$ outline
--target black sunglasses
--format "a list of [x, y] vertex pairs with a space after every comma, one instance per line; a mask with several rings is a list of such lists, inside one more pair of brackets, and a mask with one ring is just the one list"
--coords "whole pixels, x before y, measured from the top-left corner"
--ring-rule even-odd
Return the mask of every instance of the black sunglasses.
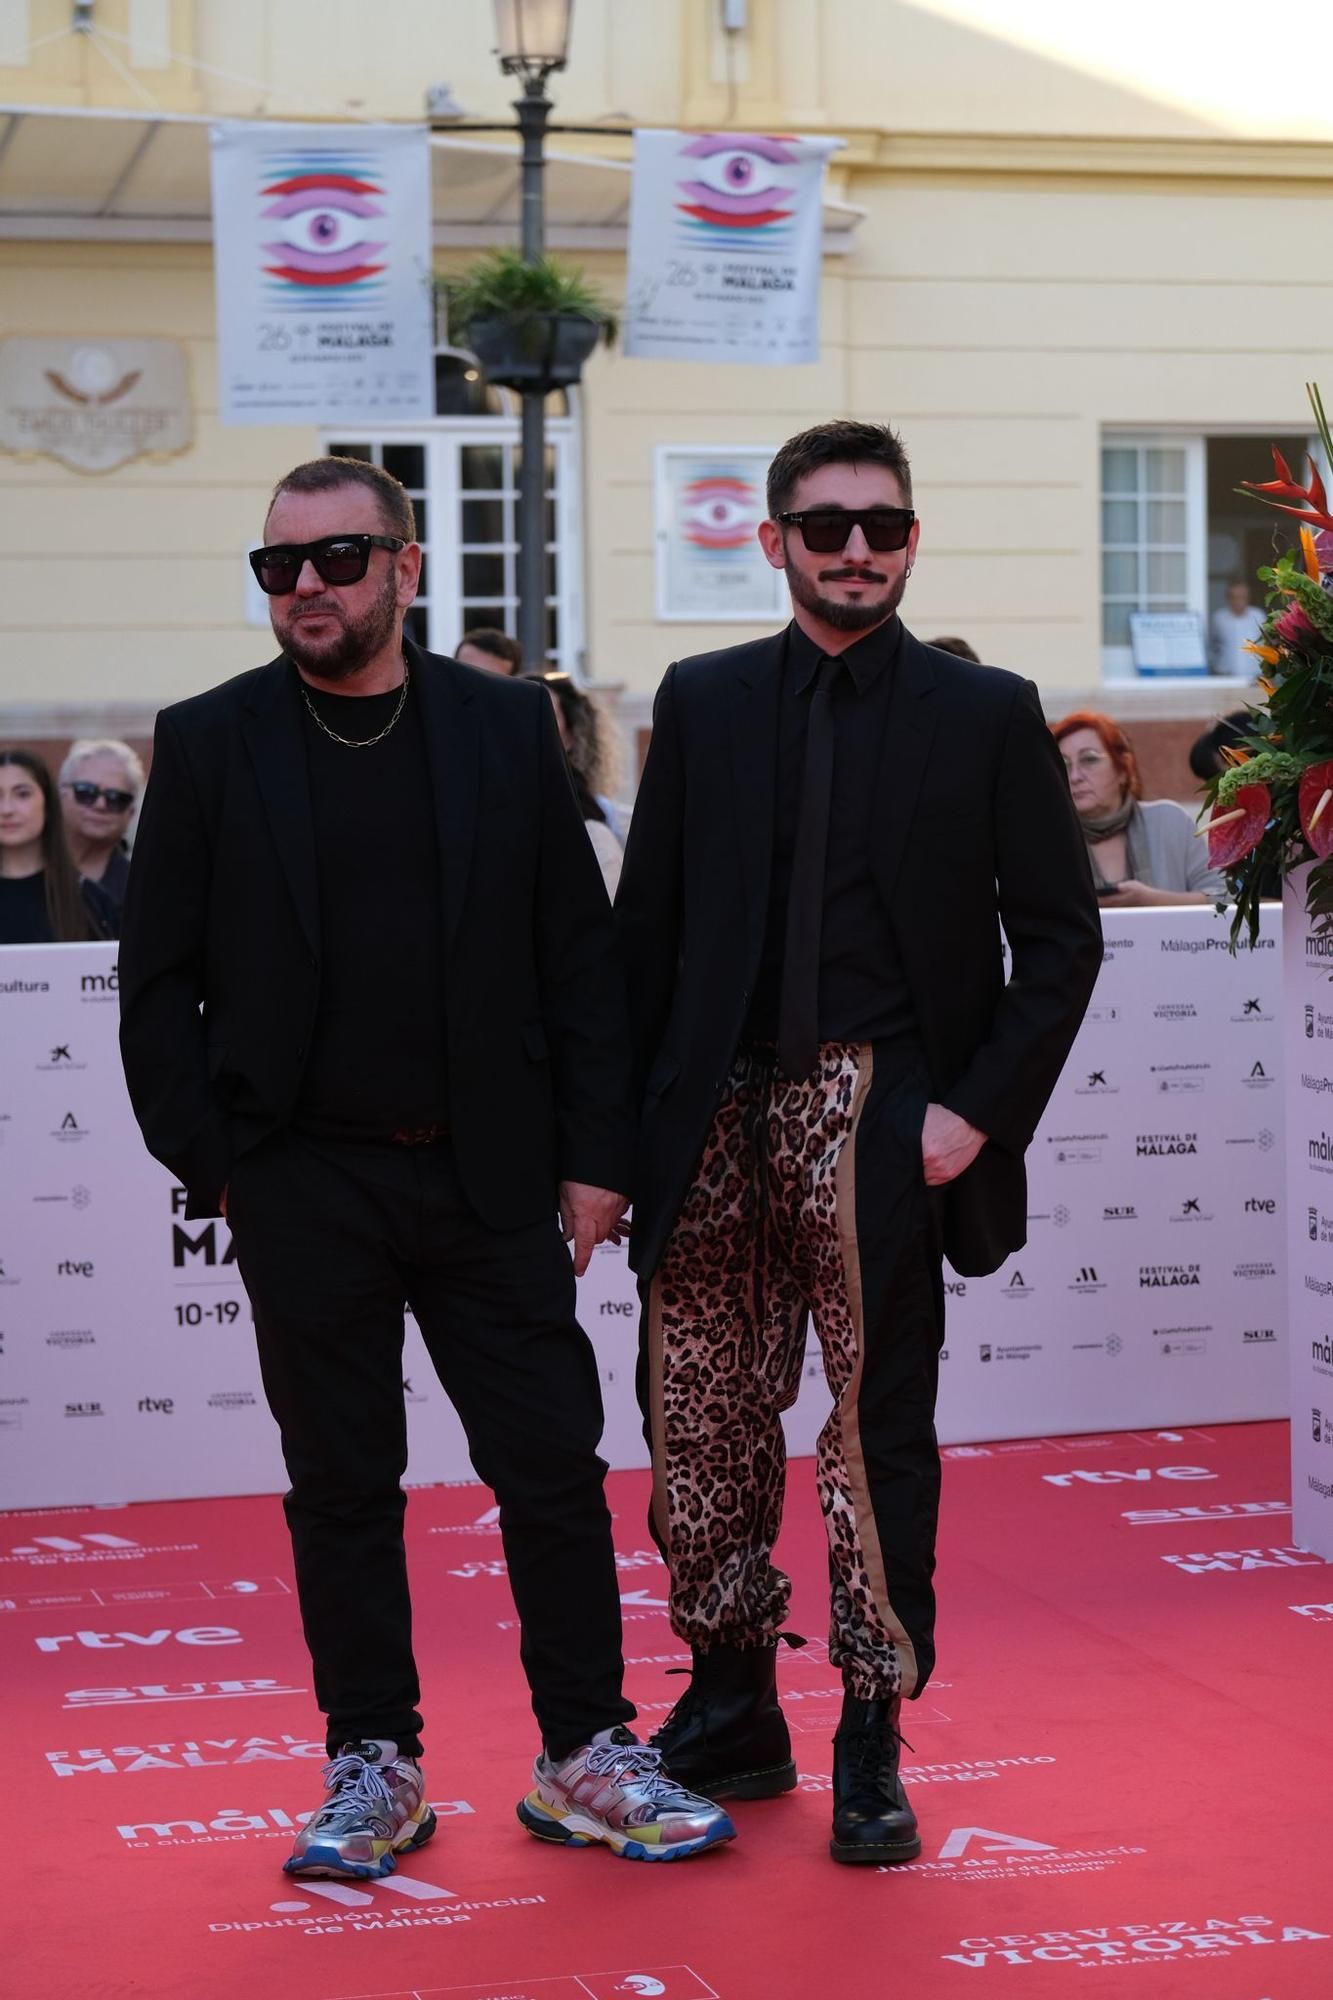
[[773, 517], [782, 525], [799, 527], [806, 550], [812, 553], [830, 554], [842, 551], [855, 528], [859, 526], [869, 548], [879, 554], [906, 548], [915, 518], [914, 510], [884, 506], [853, 510], [830, 508], [781, 513]]
[[69, 788], [76, 802], [85, 807], [97, 805], [99, 799], [104, 801], [109, 811], [124, 812], [134, 805], [136, 795], [132, 792], [120, 789], [101, 787], [89, 781], [71, 781]]
[[406, 545], [402, 538], [378, 534], [359, 533], [329, 536], [304, 544], [273, 545], [249, 551], [249, 563], [262, 590], [271, 596], [293, 592], [305, 562], [310, 560], [320, 578], [327, 584], [346, 585], [360, 581], [366, 576], [372, 547], [398, 552]]

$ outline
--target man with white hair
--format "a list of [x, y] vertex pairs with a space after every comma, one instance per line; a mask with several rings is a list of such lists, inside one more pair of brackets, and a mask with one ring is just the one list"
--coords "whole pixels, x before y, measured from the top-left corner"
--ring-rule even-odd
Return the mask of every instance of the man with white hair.
[[129, 870], [129, 853], [126, 836], [144, 789], [145, 775], [141, 760], [127, 743], [113, 739], [82, 739], [73, 743], [61, 766], [59, 784], [68, 847], [76, 869], [85, 880], [96, 882], [118, 911], [124, 900]]

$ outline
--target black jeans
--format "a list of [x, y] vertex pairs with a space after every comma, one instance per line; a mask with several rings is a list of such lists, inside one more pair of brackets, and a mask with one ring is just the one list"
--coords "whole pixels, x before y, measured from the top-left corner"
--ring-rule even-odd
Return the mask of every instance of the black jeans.
[[598, 1447], [604, 1417], [593, 1351], [576, 1321], [573, 1269], [555, 1221], [499, 1234], [482, 1226], [464, 1199], [448, 1142], [415, 1148], [314, 1140], [288, 1132], [239, 1159], [228, 1193], [228, 1219], [254, 1314], [265, 1393], [279, 1426], [291, 1489], [285, 1500], [304, 1628], [331, 1753], [346, 1741], [388, 1737], [407, 1755], [419, 1755], [421, 1722], [403, 1536], [407, 1450], [402, 1374], [403, 1308], [410, 1303], [437, 1374], [461, 1418], [475, 1472], [494, 1490], [533, 1707], [549, 1754], [559, 1757], [635, 1712], [623, 1697], [619, 1592]]

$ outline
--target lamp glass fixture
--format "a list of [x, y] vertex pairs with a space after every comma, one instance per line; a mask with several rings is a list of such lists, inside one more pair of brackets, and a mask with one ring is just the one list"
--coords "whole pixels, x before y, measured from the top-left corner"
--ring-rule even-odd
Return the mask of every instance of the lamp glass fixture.
[[494, 0], [496, 50], [503, 71], [518, 74], [525, 78], [539, 78], [566, 65], [574, 0]]

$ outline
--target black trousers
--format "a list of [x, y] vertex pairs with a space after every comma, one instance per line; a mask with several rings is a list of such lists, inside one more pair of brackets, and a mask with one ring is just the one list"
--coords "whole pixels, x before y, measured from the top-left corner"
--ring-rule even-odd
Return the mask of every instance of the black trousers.
[[635, 1712], [623, 1697], [619, 1590], [598, 1447], [604, 1418], [594, 1355], [576, 1320], [573, 1269], [556, 1222], [500, 1233], [483, 1227], [464, 1200], [448, 1142], [420, 1147], [329, 1142], [286, 1133], [239, 1160], [228, 1191], [228, 1220], [254, 1313], [265, 1393], [280, 1430], [291, 1490], [285, 1498], [302, 1618], [331, 1753], [345, 1742], [375, 1737], [396, 1740], [402, 1755], [420, 1755], [421, 1720], [403, 1534], [407, 1440], [402, 1378], [403, 1308], [411, 1305], [436, 1372], [462, 1421], [474, 1470], [496, 1493], [504, 1552], [521, 1631], [521, 1657], [546, 1748], [557, 1758]]

